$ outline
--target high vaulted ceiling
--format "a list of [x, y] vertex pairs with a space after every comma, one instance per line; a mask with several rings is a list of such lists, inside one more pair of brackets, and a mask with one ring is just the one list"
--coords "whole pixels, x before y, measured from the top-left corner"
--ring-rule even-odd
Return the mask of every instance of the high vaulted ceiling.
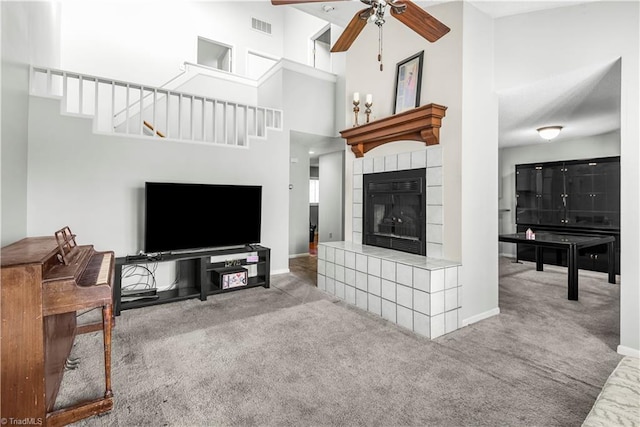
[[[601, 134], [617, 130], [620, 126], [620, 62], [616, 62], [583, 69], [520, 87], [507, 89], [498, 93], [499, 109], [499, 148], [534, 144], [544, 142], [537, 134], [535, 130], [541, 126], [560, 125], [564, 127], [556, 141]], [[474, 6], [490, 16], [496, 18], [548, 9], [575, 5], [587, 1], [504, 1], [491, 1], [469, 0]], [[319, 2], [295, 5], [298, 9], [344, 28], [356, 12], [368, 6], [357, 0], [347, 1]], [[413, 1], [423, 8], [443, 2], [443, 1]]]
[[[560, 7], [569, 6], [594, 0], [555, 0], [551, 1], [541, 0], [531, 0], [527, 1], [513, 0], [496, 0], [492, 1], [478, 0], [465, 0], [491, 17], [497, 18], [512, 15]], [[358, 0], [353, 0], [349, 1], [339, 1], [317, 2], [302, 4], [295, 4], [296, 8], [340, 26], [345, 27], [357, 11], [364, 9], [367, 5]], [[423, 8], [433, 5], [443, 3], [447, 0], [434, 0], [430, 1], [418, 0], [412, 1]]]

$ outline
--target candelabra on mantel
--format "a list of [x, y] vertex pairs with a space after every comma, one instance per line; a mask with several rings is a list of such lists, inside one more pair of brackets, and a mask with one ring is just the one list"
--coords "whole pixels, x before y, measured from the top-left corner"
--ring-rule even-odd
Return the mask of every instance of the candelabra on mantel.
[[372, 101], [372, 96], [371, 94], [367, 94], [366, 97], [365, 105], [366, 109], [365, 108], [366, 119], [366, 123], [369, 123], [370, 120], [371, 108], [373, 104]]
[[360, 102], [359, 101], [359, 94], [360, 93], [356, 92], [353, 95], [353, 101], [354, 109], [353, 107], [354, 117], [354, 123], [353, 127], [355, 127], [359, 126], [358, 119], [358, 114], [360, 110], [359, 107]]
[[[360, 109], [359, 107], [360, 103], [359, 92], [354, 92], [353, 97], [353, 102], [354, 122], [353, 127], [359, 127], [358, 116]], [[371, 108], [373, 104], [372, 101], [372, 94], [367, 94], [366, 96], [365, 105], [366, 123], [370, 123], [370, 116], [372, 111]]]

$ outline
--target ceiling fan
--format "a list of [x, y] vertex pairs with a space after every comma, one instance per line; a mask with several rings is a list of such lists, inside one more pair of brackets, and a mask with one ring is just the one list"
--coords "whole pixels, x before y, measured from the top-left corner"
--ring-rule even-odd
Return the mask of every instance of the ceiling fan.
[[[332, 48], [330, 52], [342, 52], [348, 50], [369, 20], [376, 24], [379, 29], [379, 46], [378, 59], [382, 72], [382, 27], [385, 22], [384, 18], [386, 6], [390, 6], [390, 14], [430, 42], [434, 42], [449, 32], [450, 28], [425, 11], [410, 0], [359, 0], [369, 6], [355, 14]], [[271, 0], [273, 5], [283, 5], [320, 2], [325, 0]], [[327, 0], [331, 1], [345, 1], [343, 0]]]

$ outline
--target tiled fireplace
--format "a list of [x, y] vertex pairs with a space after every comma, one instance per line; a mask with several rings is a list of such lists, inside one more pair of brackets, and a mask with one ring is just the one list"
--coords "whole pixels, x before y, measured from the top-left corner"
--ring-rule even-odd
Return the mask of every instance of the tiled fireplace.
[[[320, 243], [318, 249], [318, 288], [358, 307], [428, 338], [435, 338], [460, 328], [461, 286], [460, 275], [462, 267], [459, 262], [443, 260], [443, 204], [442, 153], [439, 144], [417, 151], [377, 157], [355, 158], [353, 166], [353, 210], [352, 241]], [[364, 187], [374, 173], [382, 177], [395, 176], [399, 170], [399, 175], [418, 179], [423, 187], [419, 210], [415, 205], [415, 199], [404, 199], [396, 208], [394, 203], [403, 196], [380, 197], [376, 214], [366, 207]], [[397, 236], [401, 242], [396, 245], [369, 245], [363, 216], [368, 216], [379, 224], [383, 222], [388, 226], [378, 227], [379, 234]], [[422, 237], [421, 252], [403, 250], [404, 241], [415, 240]], [[396, 227], [419, 221], [421, 227]], [[408, 189], [414, 184], [403, 184], [403, 188]]]
[[426, 199], [425, 215], [426, 227], [426, 257], [443, 258], [443, 196], [442, 163], [442, 151], [440, 145], [433, 145], [422, 150], [378, 157], [365, 157], [355, 159], [353, 163], [353, 201], [352, 210], [353, 214], [352, 223], [353, 234], [351, 239], [355, 243], [363, 243], [363, 196], [364, 175], [384, 172], [414, 170], [421, 169], [425, 171]]

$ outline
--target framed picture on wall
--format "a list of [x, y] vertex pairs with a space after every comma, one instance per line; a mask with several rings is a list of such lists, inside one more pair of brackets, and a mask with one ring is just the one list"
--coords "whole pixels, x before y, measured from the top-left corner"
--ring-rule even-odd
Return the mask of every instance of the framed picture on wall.
[[394, 114], [398, 113], [418, 107], [420, 102], [420, 95], [423, 63], [424, 51], [420, 52], [398, 63], [396, 70], [395, 93]]

